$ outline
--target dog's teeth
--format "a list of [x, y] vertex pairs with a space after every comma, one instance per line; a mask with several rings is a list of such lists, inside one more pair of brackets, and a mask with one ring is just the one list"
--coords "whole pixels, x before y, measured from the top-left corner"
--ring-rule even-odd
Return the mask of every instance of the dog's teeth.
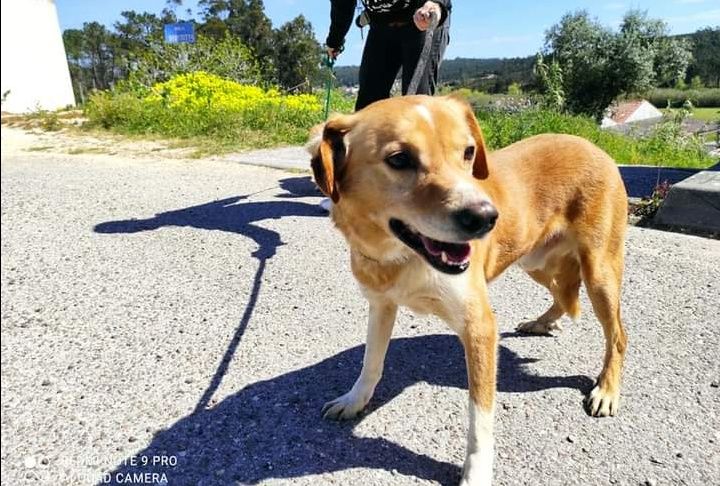
[[448, 264], [449, 264], [449, 260], [447, 256], [446, 252], [442, 251], [441, 254], [441, 259], [443, 263]]

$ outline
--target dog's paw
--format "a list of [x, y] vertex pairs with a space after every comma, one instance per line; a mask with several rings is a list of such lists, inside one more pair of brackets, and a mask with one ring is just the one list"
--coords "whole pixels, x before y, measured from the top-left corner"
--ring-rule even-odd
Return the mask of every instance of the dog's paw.
[[548, 321], [534, 320], [521, 323], [516, 327], [517, 331], [522, 333], [541, 334], [551, 334], [552, 331], [562, 331], [563, 328], [559, 321], [560, 320]]
[[369, 400], [366, 400], [357, 394], [351, 391], [329, 402], [325, 403], [321, 411], [323, 418], [333, 420], [348, 420], [357, 417], [362, 411]]
[[484, 458], [478, 463], [474, 464], [471, 458], [467, 458], [463, 470], [462, 478], [460, 482], [460, 486], [492, 486], [492, 458]]
[[585, 406], [587, 411], [591, 416], [598, 417], [614, 416], [618, 412], [619, 406], [619, 392], [612, 393], [606, 390], [604, 390], [597, 384], [592, 390], [585, 401]]
[[492, 486], [492, 482], [489, 478], [487, 481], [479, 480], [475, 480], [471, 478], [464, 478], [466, 477], [462, 478], [459, 486]]

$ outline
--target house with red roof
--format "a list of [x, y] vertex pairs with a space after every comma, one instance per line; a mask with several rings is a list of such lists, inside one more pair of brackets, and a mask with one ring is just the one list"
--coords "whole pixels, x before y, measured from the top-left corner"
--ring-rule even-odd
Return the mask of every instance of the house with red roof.
[[601, 127], [605, 128], [641, 121], [660, 119], [663, 117], [663, 113], [646, 100], [634, 100], [611, 105], [601, 123]]

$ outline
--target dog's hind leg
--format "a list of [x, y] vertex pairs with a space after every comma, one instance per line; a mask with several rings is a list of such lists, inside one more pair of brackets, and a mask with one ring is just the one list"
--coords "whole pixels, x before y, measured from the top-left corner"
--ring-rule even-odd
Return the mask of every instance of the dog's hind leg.
[[353, 418], [359, 414], [367, 404], [373, 395], [375, 388], [381, 377], [383, 369], [385, 356], [387, 351], [397, 313], [397, 305], [388, 301], [371, 300], [369, 315], [367, 337], [362, 369], [360, 374], [355, 383], [349, 392], [325, 404], [322, 409], [323, 416], [328, 419], [344, 420]]
[[519, 324], [516, 329], [520, 332], [540, 334], [548, 334], [554, 330], [563, 330], [558, 320], [566, 313], [573, 319], [579, 318], [580, 308], [578, 299], [579, 287], [581, 282], [579, 264], [573, 256], [568, 255], [561, 258], [552, 269], [552, 273], [547, 269], [531, 271], [527, 272], [534, 280], [548, 289], [553, 297], [553, 304], [545, 313], [536, 319]]
[[627, 337], [621, 320], [620, 297], [623, 264], [622, 241], [612, 250], [603, 255], [598, 252], [581, 251], [581, 260], [582, 276], [596, 316], [602, 325], [606, 343], [603, 369], [598, 377], [596, 385], [587, 397], [586, 404], [588, 413], [593, 416], [612, 416], [617, 412], [619, 405], [619, 394], [622, 368], [627, 344]]

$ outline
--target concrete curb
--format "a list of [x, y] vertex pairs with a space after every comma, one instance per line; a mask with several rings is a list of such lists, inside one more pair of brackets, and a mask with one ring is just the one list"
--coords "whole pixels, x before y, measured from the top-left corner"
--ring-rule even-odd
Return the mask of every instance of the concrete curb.
[[720, 172], [714, 171], [702, 171], [672, 186], [668, 195], [654, 218], [654, 223], [666, 226], [676, 226], [696, 230], [711, 232], [720, 232]]
[[231, 154], [221, 159], [225, 161], [233, 162], [250, 165], [261, 166], [284, 170], [297, 171], [310, 171], [310, 157], [307, 151], [301, 146], [289, 146], [286, 147], [258, 150], [247, 152]]

